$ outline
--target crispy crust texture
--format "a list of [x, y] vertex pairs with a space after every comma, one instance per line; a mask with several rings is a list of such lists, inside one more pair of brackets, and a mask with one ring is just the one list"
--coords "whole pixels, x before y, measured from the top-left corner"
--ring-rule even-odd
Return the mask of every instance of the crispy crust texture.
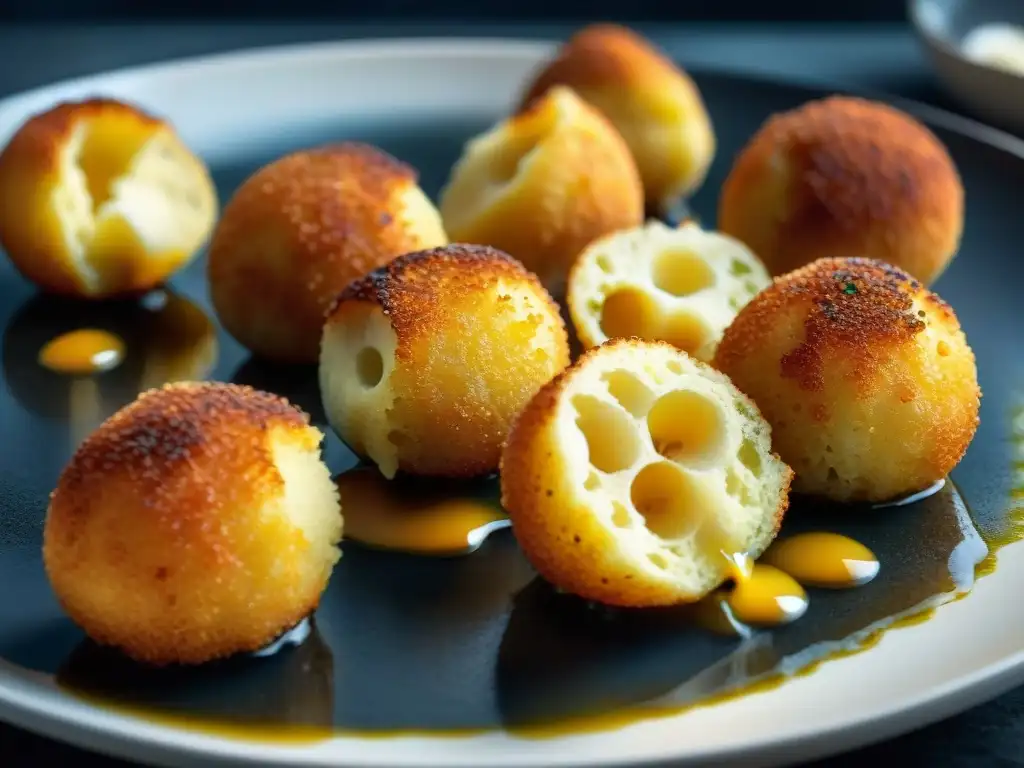
[[941, 274], [958, 249], [964, 218], [964, 195], [961, 180], [948, 151], [932, 132], [908, 115], [890, 106], [861, 99], [833, 96], [771, 117], [739, 154], [721, 191], [718, 228], [746, 242], [777, 276], [824, 257], [870, 257], [893, 263], [928, 284]]
[[526, 109], [555, 85], [567, 85], [582, 92], [592, 89], [634, 86], [640, 84], [653, 88], [659, 80], [673, 80], [681, 76], [689, 79], [670, 59], [637, 33], [620, 25], [602, 23], [588, 26], [573, 35], [553, 60], [544, 66], [522, 97], [519, 109]]
[[349, 142], [288, 155], [260, 169], [242, 185], [226, 207], [211, 244], [208, 271], [214, 305], [227, 330], [251, 350], [263, 356], [284, 361], [309, 362], [316, 360], [325, 309], [347, 284], [401, 254], [447, 242], [435, 211], [419, 190], [414, 169], [373, 146]]
[[396, 331], [399, 341], [399, 354], [409, 349], [408, 343], [425, 335], [450, 332], [455, 328], [454, 317], [446, 315], [445, 299], [453, 292], [471, 293], [489, 288], [496, 280], [505, 279], [526, 283], [534, 289], [552, 313], [560, 314], [559, 306], [544, 289], [537, 277], [510, 255], [490, 246], [467, 244], [454, 244], [447, 246], [409, 253], [349, 284], [338, 296], [327, 313], [328, 323], [344, 302], [355, 301], [373, 303], [380, 307]]
[[703, 181], [716, 149], [714, 131], [700, 92], [688, 74], [649, 41], [630, 29], [612, 24], [594, 24], [581, 29], [563, 45], [556, 56], [539, 71], [524, 93], [519, 110], [529, 109], [553, 87], [566, 85], [603, 112], [623, 135], [639, 167], [648, 205], [654, 209], [696, 189]]
[[[863, 386], [871, 387], [877, 367], [883, 365], [894, 349], [906, 344], [925, 329], [925, 323], [917, 313], [914, 301], [922, 291], [922, 285], [903, 271], [882, 262], [865, 259], [822, 259], [779, 280], [746, 312], [742, 312], [728, 331], [729, 345], [715, 358], [721, 369], [730, 369], [738, 360], [752, 355], [760, 341], [755, 329], [766, 327], [796, 304], [806, 304], [803, 341], [781, 357], [778, 370], [781, 377], [793, 380], [804, 390], [820, 392], [825, 387], [824, 367], [829, 360], [840, 358], [849, 363], [851, 377]], [[925, 300], [943, 322], [959, 327], [951, 308], [934, 294], [926, 293]]]
[[[566, 88], [554, 88], [527, 108], [472, 142], [452, 172], [450, 182], [442, 194], [441, 210], [453, 241], [491, 245], [512, 255], [539, 277], [546, 288], [559, 297], [574, 259], [593, 239], [616, 230], [640, 225], [644, 210], [643, 189], [637, 166], [623, 138], [605, 116]], [[519, 151], [529, 147], [501, 189], [494, 191], [493, 169], [510, 153]]]
[[84, 176], [104, 175], [111, 165], [126, 164], [146, 142], [164, 132], [166, 146], [176, 146], [182, 158], [176, 174], [193, 186], [192, 207], [211, 224], [216, 214], [216, 195], [204, 164], [186, 150], [170, 124], [134, 105], [109, 98], [94, 98], [81, 101], [63, 102], [30, 118], [18, 129], [0, 154], [0, 243], [18, 270], [28, 279], [49, 293], [94, 298], [133, 294], [153, 287], [188, 260], [195, 250], [191, 241], [179, 242], [158, 253], [150, 252], [132, 235], [108, 227], [105, 236], [117, 243], [91, 267], [102, 273], [99, 285], [93, 285], [83, 274], [82, 258], [71, 252], [73, 248], [65, 234], [67, 152], [80, 130], [90, 125], [99, 126], [99, 139], [88, 139], [92, 157], [78, 159]]
[[[641, 346], [669, 349], [676, 355], [684, 354], [665, 342], [645, 342], [635, 339], [614, 339], [587, 351], [571, 366], [542, 388], [522, 411], [510, 435], [501, 459], [502, 503], [510, 515], [517, 540], [533, 566], [550, 584], [589, 600], [625, 607], [651, 607], [690, 603], [702, 596], [687, 593], [669, 579], [653, 578], [621, 555], [622, 542], [606, 526], [599, 523], [590, 507], [582, 499], [573, 479], [575, 473], [559, 447], [557, 414], [575, 376], [593, 359], [618, 349]], [[792, 471], [783, 466], [777, 506], [764, 519], [752, 547], [751, 556], [758, 557], [777, 535], [789, 503], [788, 494]], [[724, 375], [694, 360], [703, 371], [717, 381], [726, 382]], [[756, 406], [740, 394], [749, 413], [757, 414]], [[708, 586], [713, 589], [725, 575]]]
[[282, 510], [285, 480], [275, 460], [274, 449], [284, 444], [305, 452], [317, 452], [321, 433], [308, 424], [308, 417], [281, 398], [243, 386], [215, 383], [183, 383], [148, 392], [110, 418], [79, 447], [51, 495], [43, 546], [44, 563], [53, 588], [67, 613], [97, 642], [116, 646], [135, 659], [155, 664], [196, 663], [260, 648], [315, 610], [334, 561], [321, 568], [301, 562], [322, 552]]
[[951, 307], [904, 271], [882, 262], [864, 259], [822, 259], [782, 277], [741, 310], [720, 343], [713, 363], [749, 395], [772, 425], [779, 453], [797, 472], [796, 489], [843, 500], [886, 500], [922, 489], [944, 476], [961, 460], [977, 429], [980, 397], [974, 357]]
[[332, 329], [357, 328], [374, 311], [385, 318], [394, 338], [393, 358], [385, 366], [384, 390], [361, 405], [338, 405], [332, 422], [346, 441], [365, 452], [372, 435], [356, 436], [357, 429], [388, 439], [397, 452], [399, 468], [412, 474], [469, 478], [496, 470], [502, 445], [515, 415], [536, 390], [569, 363], [568, 336], [558, 306], [534, 275], [510, 255], [487, 246], [457, 244], [404, 255], [346, 287], [327, 314], [320, 378], [327, 402], [341, 394], [331, 392], [329, 361]]

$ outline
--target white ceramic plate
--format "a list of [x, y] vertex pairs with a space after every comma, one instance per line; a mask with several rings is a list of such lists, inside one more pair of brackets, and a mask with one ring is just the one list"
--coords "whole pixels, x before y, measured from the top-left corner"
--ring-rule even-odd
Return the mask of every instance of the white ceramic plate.
[[[17, 725], [82, 746], [130, 758], [171, 765], [271, 764], [305, 766], [510, 766], [703, 765], [711, 761], [739, 765], [766, 765], [810, 758], [878, 740], [960, 711], [1024, 681], [1024, 612], [1005, 609], [1018, 603], [1024, 576], [1024, 547], [1012, 546], [1002, 551], [998, 572], [980, 582], [969, 598], [942, 607], [931, 621], [889, 633], [871, 651], [829, 663], [812, 675], [795, 679], [775, 690], [605, 732], [537, 740], [496, 733], [467, 737], [338, 738], [304, 745], [254, 743], [175, 729], [104, 710], [62, 693], [49, 679], [0, 660], [0, 716]], [[127, 70], [46, 88], [0, 102], [0, 140], [4, 140], [28, 114], [48, 107], [57, 100], [102, 94], [133, 100], [171, 119], [189, 144], [215, 166], [237, 166], [308, 131], [319, 133], [353, 115], [411, 120], [452, 116], [484, 123], [503, 114], [528, 74], [550, 50], [549, 44], [494, 40], [410, 40], [335, 44], [253, 51]], [[1005, 158], [1007, 178], [997, 181], [996, 191], [1020, 176], [1024, 152], [1014, 140], [959, 119], [928, 110], [923, 116], [966, 147], [983, 147], [981, 168], [991, 164], [986, 153]], [[698, 80], [706, 88], [731, 81], [738, 99], [766, 88], [766, 102], [803, 100], [816, 92], [738, 79], [712, 77]], [[1007, 453], [1006, 422], [996, 419], [979, 438], [989, 447], [965, 461], [975, 473]], [[998, 503], [1009, 480], [1000, 468], [985, 487], [986, 504]], [[1005, 405], [1012, 394], [1005, 378], [1020, 375], [1020, 363], [1010, 360], [998, 377], [999, 398]], [[713, 178], [720, 179], [742, 137], [732, 136], [722, 146]], [[729, 94], [710, 94], [713, 118], [727, 122], [713, 105], [729, 102]], [[998, 283], [998, 274], [977, 283], [979, 292]], [[764, 110], [757, 104], [736, 103], [731, 110]], [[752, 126], [768, 115], [759, 113], [746, 116]], [[4, 424], [4, 440], [9, 442], [15, 424]]]

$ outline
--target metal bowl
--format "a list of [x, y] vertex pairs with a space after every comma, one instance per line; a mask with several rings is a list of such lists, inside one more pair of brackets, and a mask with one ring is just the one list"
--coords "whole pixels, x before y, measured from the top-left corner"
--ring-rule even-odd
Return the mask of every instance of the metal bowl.
[[990, 24], [1018, 26], [1024, 31], [1024, 3], [1019, 0], [909, 0], [908, 5], [909, 19], [925, 47], [940, 77], [953, 95], [981, 119], [1016, 132], [1024, 132], [1024, 74], [1016, 74], [971, 56], [964, 46], [964, 42], [972, 32]]

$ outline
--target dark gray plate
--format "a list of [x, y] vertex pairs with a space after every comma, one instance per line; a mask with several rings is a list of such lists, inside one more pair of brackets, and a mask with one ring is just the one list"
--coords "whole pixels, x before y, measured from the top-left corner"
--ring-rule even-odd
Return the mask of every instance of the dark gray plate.
[[[267, 658], [236, 659], [201, 670], [148, 671], [94, 646], [61, 614], [43, 573], [39, 546], [48, 494], [79, 436], [68, 420], [72, 384], [35, 364], [39, 347], [58, 332], [85, 324], [122, 331], [130, 343], [127, 364], [96, 379], [106, 414], [131, 400], [139, 388], [151, 350], [164, 344], [157, 311], [134, 305], [85, 306], [39, 296], [6, 262], [0, 264], [0, 323], [3, 329], [3, 385], [0, 396], [0, 656], [24, 671], [24, 681], [45, 687], [54, 675], [61, 686], [108, 701], [203, 720], [243, 722], [276, 733], [296, 724], [365, 731], [454, 730], [522, 726], [590, 716], [649, 701], [694, 680], [675, 700], [699, 699], [777, 670], [783, 661], [817, 643], [837, 641], [952, 587], [948, 564], [953, 548], [976, 533], [997, 538], [1003, 529], [1011, 469], [1006, 438], [1014, 383], [1024, 379], [1019, 308], [1024, 287], [1024, 224], [1019, 211], [1024, 179], [1024, 159], [1017, 146], [964, 124], [939, 121], [931, 126], [950, 149], [967, 188], [967, 221], [961, 254], [937, 285], [938, 292], [954, 306], [976, 352], [984, 395], [981, 429], [951, 484], [925, 502], [885, 511], [810, 508], [797, 501], [784, 529], [821, 528], [849, 533], [873, 548], [883, 563], [882, 574], [870, 586], [848, 592], [812, 592], [812, 609], [804, 619], [745, 648], [744, 675], [735, 680], [707, 670], [737, 650], [737, 641], [695, 632], [676, 612], [618, 613], [597, 610], [556, 594], [534, 577], [508, 531], [499, 532], [471, 557], [431, 559], [376, 552], [348, 544], [306, 642]], [[299, 147], [344, 139], [366, 139], [418, 167], [427, 193], [436, 194], [466, 139], [487, 125], [479, 120], [351, 121], [290, 133], [232, 165], [213, 166], [222, 201], [258, 166]], [[715, 121], [721, 148], [709, 178], [692, 205], [700, 217], [713, 225], [717, 191], [736, 151], [768, 115], [822, 94], [815, 91], [712, 73], [696, 75]], [[313, 370], [277, 368], [251, 359], [230, 337], [218, 332], [219, 356], [209, 378], [247, 383], [289, 396], [325, 427]], [[201, 258], [172, 280], [170, 289], [212, 317]], [[324, 452], [334, 472], [352, 466], [355, 458], [330, 434]], [[958, 488], [970, 508], [973, 524], [964, 521]]]

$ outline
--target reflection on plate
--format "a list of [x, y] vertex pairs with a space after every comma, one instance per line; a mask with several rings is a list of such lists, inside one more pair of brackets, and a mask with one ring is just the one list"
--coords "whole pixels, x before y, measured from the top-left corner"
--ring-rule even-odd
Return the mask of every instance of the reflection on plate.
[[[3, 372], [8, 385], [21, 406], [44, 418], [69, 421], [84, 433], [145, 390], [176, 381], [201, 379], [209, 374], [217, 360], [218, 344], [216, 329], [203, 310], [186, 296], [163, 288], [136, 301], [80, 302], [37, 294], [18, 310], [3, 333]], [[124, 342], [124, 360], [107, 371], [101, 367], [93, 374], [75, 375], [47, 368], [39, 362], [42, 351], [54, 340], [86, 328]]]
[[[434, 558], [371, 549], [351, 540], [313, 619], [316, 631], [299, 646], [285, 646], [263, 658], [238, 658], [197, 670], [146, 670], [90, 643], [60, 613], [39, 566], [38, 546], [47, 489], [72, 448], [28, 435], [25, 441], [54, 460], [41, 471], [20, 461], [16, 451], [0, 452], [0, 486], [13, 488], [1, 512], [17, 520], [0, 535], [0, 583], [18, 584], [17, 600], [0, 601], [0, 656], [27, 671], [52, 675], [63, 692], [94, 705], [233, 737], [287, 741], [341, 734], [380, 735], [413, 731], [448, 734], [500, 728], [525, 736], [548, 736], [612, 727], [762, 688], [814, 668], [820, 660], [872, 646], [885, 626], [903, 623], [971, 587], [976, 563], [1004, 542], [1016, 539], [1005, 505], [984, 479], [1005, 451], [992, 451], [1004, 427], [994, 409], [979, 457], [933, 495], [896, 507], [839, 509], [795, 498], [783, 534], [825, 530], [845, 534], [869, 547], [882, 565], [876, 579], [854, 590], [809, 589], [808, 615], [785, 627], [731, 638], [698, 629], [688, 609], [634, 611], [599, 608], [555, 591], [536, 577], [507, 531], [487, 537], [469, 556]], [[204, 290], [198, 271], [182, 275], [161, 307], [108, 304], [90, 307], [36, 298], [18, 312], [4, 334], [3, 363], [7, 391], [0, 391], [0, 423], [13, 415], [35, 425], [95, 422], [149, 385], [176, 378], [230, 379], [286, 395], [325, 425], [312, 370], [273, 368], [249, 359], [193, 305]], [[447, 124], [358, 125], [345, 135], [369, 137], [424, 168], [424, 179], [441, 179], [463, 140], [479, 127], [474, 121]], [[35, 363], [44, 344], [64, 332], [85, 327], [113, 333], [125, 341], [125, 361], [92, 377], [60, 377]], [[723, 146], [737, 146], [764, 114], [806, 94], [774, 90], [728, 78], [704, 77], [711, 112], [723, 114]], [[987, 339], [1002, 339], [1002, 322], [984, 335], [989, 299], [977, 303], [988, 283], [956, 264], [944, 287], [979, 339], [979, 368], [988, 372], [996, 355]], [[325, 460], [336, 475], [352, 467], [353, 456], [329, 434]], [[983, 218], [1003, 197], [981, 190], [979, 208], [988, 232], [1008, 223]], [[994, 168], [981, 160], [964, 164], [968, 187]], [[177, 306], [178, 319], [169, 337], [158, 317]], [[692, 202], [707, 221], [712, 198], [703, 195]], [[969, 156], [967, 140], [953, 137], [958, 159]], [[339, 135], [333, 124], [302, 144]], [[1007, 390], [994, 385], [991, 403], [1000, 408]], [[965, 235], [974, 252], [985, 254], [974, 231]], [[242, 174], [221, 173], [222, 193]], [[420, 134], [444, 136], [443, 141], [419, 145]], [[710, 176], [707, 188], [716, 190], [724, 168]], [[969, 514], [960, 487], [975, 507]]]

